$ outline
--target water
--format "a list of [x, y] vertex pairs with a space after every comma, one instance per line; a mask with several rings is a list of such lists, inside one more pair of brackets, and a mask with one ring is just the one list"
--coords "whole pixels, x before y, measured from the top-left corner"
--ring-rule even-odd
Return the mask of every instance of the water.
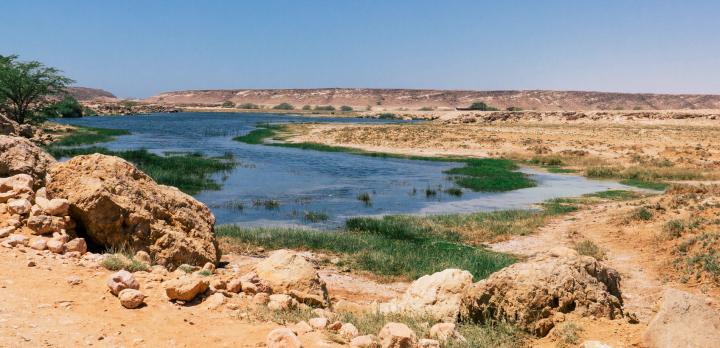
[[[340, 225], [347, 217], [392, 214], [433, 214], [497, 210], [515, 208], [528, 208], [535, 204], [552, 198], [574, 196], [610, 189], [622, 189], [627, 187], [613, 182], [589, 180], [580, 176], [539, 172], [528, 168], [522, 168], [538, 183], [536, 187], [500, 193], [478, 193], [463, 189], [462, 197], [455, 197], [442, 191], [455, 186], [442, 171], [463, 165], [455, 163], [384, 158], [239, 143], [230, 138], [250, 132], [259, 123], [312, 122], [348, 122], [377, 123], [389, 121], [366, 119], [330, 118], [321, 119], [295, 116], [259, 114], [219, 113], [177, 113], [134, 116], [91, 117], [79, 119], [59, 119], [63, 123], [105, 128], [128, 129], [132, 135], [118, 137], [116, 141], [100, 145], [115, 150], [145, 148], [156, 153], [200, 151], [208, 155], [221, 155], [230, 151], [239, 163], [233, 171], [216, 176], [224, 187], [218, 191], [204, 191], [194, 197], [210, 206], [220, 224], [231, 223], [261, 226], [275, 225], [304, 226], [328, 228]], [[305, 217], [310, 212], [327, 214], [328, 221], [312, 222]], [[280, 206], [272, 209], [253, 201], [276, 200]], [[369, 193], [373, 203], [368, 205], [356, 199], [360, 193]], [[426, 189], [436, 189], [437, 196], [426, 197]]]

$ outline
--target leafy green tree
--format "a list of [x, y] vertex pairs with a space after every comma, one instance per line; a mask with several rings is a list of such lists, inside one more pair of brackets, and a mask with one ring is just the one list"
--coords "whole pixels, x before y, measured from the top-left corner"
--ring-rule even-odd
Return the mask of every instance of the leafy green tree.
[[327, 105], [323, 106], [319, 105], [316, 105], [314, 110], [321, 111], [335, 111], [335, 107], [331, 105]]
[[48, 67], [38, 61], [20, 62], [15, 54], [8, 56], [0, 56], [0, 108], [18, 123], [24, 123], [39, 111], [44, 109], [52, 96], [59, 95], [65, 92], [66, 87], [75, 81], [62, 75], [60, 70], [52, 67]]
[[273, 109], [282, 110], [293, 110], [294, 108], [291, 104], [287, 103], [282, 103], [273, 107]]
[[63, 99], [47, 108], [43, 113], [48, 117], [73, 118], [82, 117], [84, 113], [84, 109], [82, 105], [73, 97], [68, 95]]
[[498, 111], [498, 109], [494, 107], [490, 106], [484, 102], [475, 102], [467, 109], [471, 110], [486, 111]]

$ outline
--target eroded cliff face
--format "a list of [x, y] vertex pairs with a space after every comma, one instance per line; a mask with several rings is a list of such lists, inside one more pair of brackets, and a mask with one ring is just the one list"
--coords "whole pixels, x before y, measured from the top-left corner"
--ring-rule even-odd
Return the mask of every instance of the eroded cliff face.
[[542, 90], [520, 91], [471, 91], [449, 90], [328, 88], [325, 89], [245, 89], [223, 90], [195, 90], [168, 92], [147, 98], [143, 101], [148, 103], [178, 106], [218, 106], [227, 100], [236, 103], [253, 103], [263, 105], [275, 105], [285, 102], [292, 104], [299, 108], [304, 105], [348, 105], [360, 110], [369, 107], [388, 109], [411, 108], [447, 108], [466, 107], [479, 100], [501, 109], [513, 107], [529, 110], [547, 111], [570, 110], [610, 110], [619, 109], [630, 110], [634, 109], [653, 110], [684, 109], [720, 109], [720, 95], [684, 95], [563, 91], [546, 91]]

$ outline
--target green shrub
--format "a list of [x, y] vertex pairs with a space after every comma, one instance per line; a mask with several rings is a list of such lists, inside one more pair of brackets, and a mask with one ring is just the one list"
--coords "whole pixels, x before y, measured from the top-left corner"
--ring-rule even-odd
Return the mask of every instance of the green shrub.
[[280, 110], [293, 110], [294, 108], [295, 107], [288, 103], [282, 103], [273, 107], [273, 109]]
[[322, 105], [316, 105], [314, 109], [314, 110], [319, 111], [334, 111], [336, 110], [334, 106], [330, 105], [320, 106]]
[[235, 107], [235, 103], [229, 100], [227, 100], [223, 102], [222, 107], [225, 108], [233, 108]]
[[56, 103], [45, 109], [43, 113], [47, 117], [70, 118], [78, 118], [83, 116], [84, 107], [72, 96], [66, 96], [60, 101]]
[[507, 111], [516, 112], [523, 111], [523, 109], [519, 107], [513, 106], [511, 106], [506, 109]]
[[677, 219], [673, 219], [666, 222], [663, 228], [664, 233], [667, 238], [672, 239], [680, 237], [685, 229], [685, 224], [683, 220]]
[[313, 108], [309, 105], [304, 105], [302, 108], [302, 110], [308, 111], [312, 109]]
[[244, 103], [236, 106], [238, 107], [236, 108], [243, 109], [257, 109], [261, 108], [256, 104], [252, 103]]
[[344, 105], [340, 107], [340, 111], [344, 112], [348, 112], [353, 111], [353, 108], [349, 106]]
[[653, 214], [650, 210], [645, 207], [641, 207], [637, 209], [633, 213], [632, 217], [637, 220], [642, 220], [647, 221], [652, 220], [653, 216]]
[[484, 102], [473, 102], [468, 108], [469, 110], [486, 111], [497, 111], [500, 110], [494, 107], [490, 106]]
[[593, 242], [589, 240], [584, 240], [576, 244], [575, 249], [577, 250], [578, 254], [583, 255], [590, 256], [600, 261], [605, 259], [605, 252]]

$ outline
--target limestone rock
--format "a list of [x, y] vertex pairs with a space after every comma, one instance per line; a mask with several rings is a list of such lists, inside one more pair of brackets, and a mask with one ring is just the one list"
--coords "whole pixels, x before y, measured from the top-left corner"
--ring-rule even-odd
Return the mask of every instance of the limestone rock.
[[720, 310], [709, 305], [703, 296], [697, 295], [674, 289], [667, 289], [663, 294], [663, 299], [659, 311], [651, 321], [644, 336], [644, 343], [648, 348], [682, 347], [690, 348], [715, 347], [720, 343]]
[[182, 276], [182, 277], [168, 281], [163, 284], [166, 294], [171, 300], [190, 301], [194, 299], [197, 295], [206, 291], [210, 285], [208, 280], [193, 276]]
[[134, 256], [135, 260], [136, 260], [146, 265], [151, 265], [151, 257], [147, 252], [140, 250], [136, 252]]
[[585, 341], [579, 346], [582, 348], [612, 348], [611, 346], [604, 343], [600, 341], [594, 340], [587, 340], [589, 341]]
[[75, 238], [65, 243], [65, 248], [66, 252], [77, 252], [81, 254], [83, 254], [87, 252], [87, 244], [84, 239], [85, 238]]
[[24, 174], [19, 174], [4, 178], [0, 178], [0, 203], [5, 203], [12, 199], [30, 198], [33, 192], [33, 179], [30, 175]]
[[286, 328], [279, 328], [270, 332], [267, 337], [266, 342], [267, 348], [302, 348], [303, 346], [301, 342], [297, 336], [290, 329]]
[[266, 282], [271, 288], [274, 293], [285, 293], [292, 296], [302, 303], [313, 306], [325, 306], [329, 305], [329, 297], [325, 282], [321, 280], [314, 266], [303, 256], [296, 252], [288, 250], [279, 250], [274, 252], [267, 258], [256, 265], [255, 270], [259, 278]]
[[269, 300], [269, 295], [266, 293], [258, 293], [254, 295], [252, 300], [254, 304], [259, 305], [263, 305], [268, 303], [270, 299]]
[[9, 235], [5, 242], [9, 245], [13, 247], [20, 245], [26, 246], [28, 243], [28, 239], [26, 236], [18, 234], [12, 234], [10, 235]]
[[22, 198], [18, 198], [16, 199], [11, 199], [7, 201], [7, 206], [10, 212], [16, 214], [21, 215], [25, 215], [29, 213], [31, 209], [32, 205], [28, 199]]
[[31, 239], [29, 242], [29, 247], [33, 249], [41, 251], [46, 249], [47, 247], [47, 243], [48, 239], [43, 237], [38, 237]]
[[205, 308], [212, 310], [216, 309], [223, 305], [226, 301], [226, 300], [225, 296], [221, 293], [215, 293], [215, 294], [208, 296], [208, 297], [204, 302]]
[[457, 319], [461, 309], [462, 300], [465, 293], [472, 285], [472, 274], [466, 271], [457, 269], [447, 269], [431, 275], [426, 275], [414, 281], [399, 300], [379, 306], [382, 312], [408, 312], [418, 314], [430, 315], [440, 319], [454, 321]]
[[440, 344], [441, 343], [436, 340], [432, 339], [420, 339], [417, 345], [421, 348], [441, 348]]
[[16, 228], [13, 226], [6, 226], [8, 227], [4, 227], [0, 228], [0, 238], [4, 238], [8, 236], [14, 232]]
[[381, 348], [413, 348], [418, 347], [418, 341], [415, 334], [407, 325], [399, 323], [392, 323], [392, 322], [385, 325], [381, 330], [378, 336], [381, 342]]
[[139, 290], [139, 284], [133, 275], [129, 272], [125, 270], [121, 270], [111, 275], [107, 282], [107, 286], [108, 286], [112, 294], [117, 296], [122, 290], [129, 289]]
[[39, 206], [43, 213], [52, 216], [63, 216], [68, 215], [70, 204], [68, 200], [60, 198], [57, 198], [49, 200], [43, 197], [35, 197], [35, 203]]
[[328, 319], [323, 317], [316, 317], [318, 318], [313, 318], [308, 320], [309, 325], [314, 328], [314, 329], [319, 330], [325, 329], [328, 324]]
[[20, 174], [26, 174], [33, 178], [35, 189], [43, 186], [48, 168], [56, 162], [54, 158], [27, 139], [19, 137], [0, 135], [0, 177], [5, 177]]
[[305, 321], [300, 321], [293, 326], [292, 329], [296, 334], [300, 335], [313, 331], [313, 327], [312, 327]]
[[453, 323], [437, 323], [431, 327], [429, 334], [430, 338], [435, 339], [443, 343], [454, 340], [463, 342], [467, 340], [456, 330], [456, 325]]
[[35, 215], [28, 218], [27, 223], [27, 227], [32, 230], [33, 233], [39, 235], [51, 234], [57, 232], [61, 232], [62, 230], [66, 230], [67, 225], [65, 219], [61, 217], [42, 215]]
[[528, 261], [509, 266], [474, 284], [467, 292], [463, 302], [463, 318], [478, 322], [494, 320], [511, 322], [526, 331], [541, 337], [545, 336], [554, 326], [553, 318], [560, 318], [555, 314], [573, 312], [584, 316], [603, 317], [610, 319], [622, 317], [622, 299], [619, 287], [620, 277], [617, 271], [603, 265], [592, 257], [575, 255], [557, 257], [552, 255], [540, 255]]
[[353, 324], [349, 323], [343, 323], [341, 328], [338, 330], [338, 334], [342, 337], [346, 338], [347, 339], [351, 339], [359, 335], [359, 331]]
[[48, 197], [65, 197], [70, 203], [70, 216], [81, 225], [90, 242], [101, 247], [126, 247], [137, 250], [147, 250], [156, 263], [172, 269], [184, 263], [202, 265], [208, 262], [216, 263], [220, 258], [213, 227], [215, 218], [207, 207], [190, 196], [172, 187], [157, 184], [148, 176], [126, 161], [117, 157], [94, 154], [75, 157], [69, 161], [53, 166], [48, 174], [51, 179], [46, 186]]
[[350, 341], [350, 347], [357, 348], [379, 348], [380, 344], [378, 343], [373, 335], [365, 335], [356, 337]]
[[146, 297], [143, 293], [136, 289], [126, 288], [119, 292], [118, 297], [122, 306], [129, 309], [134, 309], [140, 306], [144, 301]]
[[63, 242], [58, 240], [53, 239], [49, 239], [46, 244], [47, 248], [52, 252], [57, 254], [61, 254], [65, 251], [65, 247]]
[[275, 294], [269, 296], [268, 308], [275, 311], [286, 310], [297, 308], [298, 304], [296, 300], [290, 296], [285, 294]]

